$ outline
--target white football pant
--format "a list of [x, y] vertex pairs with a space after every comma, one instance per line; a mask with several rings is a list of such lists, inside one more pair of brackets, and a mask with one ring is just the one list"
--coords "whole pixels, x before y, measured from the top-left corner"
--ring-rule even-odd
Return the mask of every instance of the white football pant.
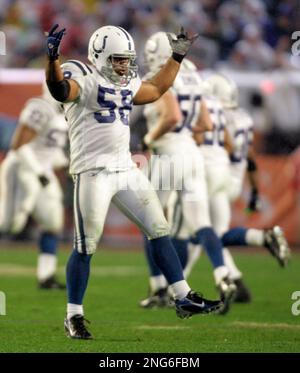
[[105, 221], [109, 206], [111, 201], [133, 222], [138, 226], [149, 239], [153, 239], [168, 235], [170, 233], [169, 226], [165, 218], [158, 198], [152, 186], [144, 174], [138, 168], [133, 168], [128, 170], [117, 172], [109, 171], [105, 169], [101, 169], [85, 172], [74, 176], [74, 209], [75, 231], [75, 248], [81, 253], [93, 254], [96, 250], [98, 242], [102, 234]]

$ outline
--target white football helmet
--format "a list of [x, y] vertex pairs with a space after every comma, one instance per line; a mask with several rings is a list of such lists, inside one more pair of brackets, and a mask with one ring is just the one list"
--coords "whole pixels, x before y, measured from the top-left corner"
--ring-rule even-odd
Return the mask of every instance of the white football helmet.
[[213, 95], [218, 97], [226, 109], [236, 108], [238, 105], [238, 91], [236, 83], [231, 79], [221, 74], [214, 74], [205, 79], [203, 84], [203, 88], [205, 93], [209, 95]]
[[[144, 53], [145, 62], [150, 71], [154, 73], [158, 72], [161, 67], [165, 64], [168, 59], [172, 55], [172, 51], [166, 32], [158, 32], [149, 37], [145, 44]], [[174, 37], [175, 39], [175, 35], [171, 35]]]
[[[135, 63], [136, 54], [134, 42], [131, 36], [127, 31], [120, 27], [112, 26], [105, 26], [96, 30], [91, 37], [89, 41], [88, 54], [88, 59], [95, 67], [98, 72], [113, 83], [120, 86], [126, 86], [132, 78], [137, 75], [137, 66]], [[115, 70], [118, 63], [114, 61], [114, 59], [123, 58], [128, 59], [127, 71], [120, 75]]]

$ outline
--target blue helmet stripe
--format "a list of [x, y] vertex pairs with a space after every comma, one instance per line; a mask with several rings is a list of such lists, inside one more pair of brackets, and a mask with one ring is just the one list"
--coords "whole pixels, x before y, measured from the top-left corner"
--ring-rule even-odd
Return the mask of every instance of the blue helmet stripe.
[[128, 41], [128, 50], [131, 50], [131, 44], [130, 37], [127, 31], [122, 28], [118, 26], [115, 26], [118, 28], [124, 33]]

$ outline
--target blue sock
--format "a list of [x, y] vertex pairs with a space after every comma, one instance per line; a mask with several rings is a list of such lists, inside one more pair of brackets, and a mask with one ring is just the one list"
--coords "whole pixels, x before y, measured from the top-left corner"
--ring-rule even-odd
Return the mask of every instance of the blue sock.
[[157, 265], [153, 257], [152, 252], [150, 241], [148, 240], [146, 236], [144, 236], [144, 248], [146, 256], [146, 257], [150, 271], [150, 275], [153, 276], [157, 276], [162, 274], [161, 270], [160, 269]]
[[77, 251], [78, 250], [73, 250], [71, 255], [67, 264], [66, 272], [67, 280], [68, 302], [69, 303], [81, 305], [83, 301], [84, 294], [86, 290], [88, 282], [90, 269], [90, 262], [92, 255], [82, 254]]
[[209, 258], [214, 268], [225, 265], [224, 264], [223, 254], [222, 251], [223, 249], [221, 240], [218, 237], [214, 231], [211, 227], [205, 227], [196, 232], [196, 236], [198, 240], [198, 243], [202, 245], [206, 251]]
[[47, 232], [43, 232], [40, 237], [39, 242], [39, 247], [40, 253], [46, 253], [56, 255], [56, 252], [58, 244], [58, 236], [52, 233]]
[[246, 239], [246, 235], [247, 229], [243, 227], [237, 227], [231, 229], [222, 236], [222, 242], [224, 247], [229, 246], [247, 246]]
[[161, 270], [163, 274], [167, 280], [170, 285], [176, 282], [184, 279], [183, 273], [180, 261], [172, 244], [171, 240], [169, 236], [163, 236], [165, 237], [160, 237], [149, 241], [150, 243], [153, 258], [157, 265]]
[[184, 240], [175, 238], [170, 239], [172, 240], [173, 245], [175, 248], [180, 261], [181, 265], [183, 269], [186, 267], [188, 259], [188, 240]]

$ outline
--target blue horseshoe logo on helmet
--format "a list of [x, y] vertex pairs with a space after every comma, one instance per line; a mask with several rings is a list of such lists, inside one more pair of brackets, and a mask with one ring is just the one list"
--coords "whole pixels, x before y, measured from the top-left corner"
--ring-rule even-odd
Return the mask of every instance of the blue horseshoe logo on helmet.
[[102, 46], [100, 49], [96, 49], [95, 46], [96, 37], [98, 36], [97, 34], [93, 42], [93, 49], [95, 53], [102, 53], [106, 45], [106, 40], [108, 36], [106, 36], [108, 35], [104, 36]]

